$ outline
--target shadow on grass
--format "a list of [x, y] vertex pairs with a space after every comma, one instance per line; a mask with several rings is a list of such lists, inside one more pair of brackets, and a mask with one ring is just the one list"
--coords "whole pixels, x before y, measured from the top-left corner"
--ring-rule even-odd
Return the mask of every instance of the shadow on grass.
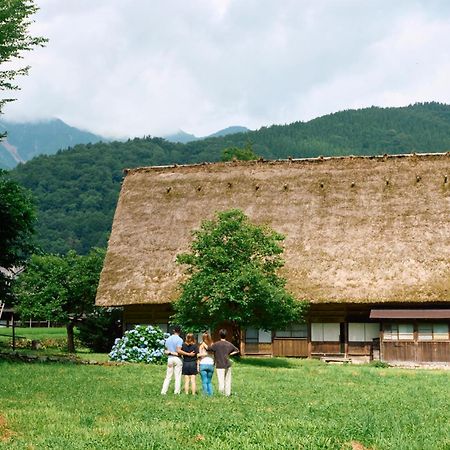
[[295, 360], [290, 361], [289, 359], [283, 358], [275, 358], [253, 357], [243, 357], [236, 359], [240, 365], [246, 365], [250, 366], [270, 368], [292, 368], [299, 367]]

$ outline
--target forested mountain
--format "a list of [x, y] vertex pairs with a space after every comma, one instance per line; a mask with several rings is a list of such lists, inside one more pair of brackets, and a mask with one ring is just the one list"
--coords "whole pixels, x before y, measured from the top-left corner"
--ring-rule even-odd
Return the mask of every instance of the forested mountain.
[[292, 157], [310, 157], [322, 155], [370, 155], [390, 153], [427, 152], [450, 151], [450, 105], [427, 103], [401, 108], [371, 108], [338, 112], [306, 122], [264, 127], [259, 130], [196, 141], [185, 144], [173, 143], [163, 139], [150, 137], [119, 142], [78, 145], [71, 149], [57, 152], [54, 156], [40, 156], [14, 169], [11, 173], [14, 178], [33, 191], [37, 199], [39, 212], [38, 241], [44, 250], [59, 253], [72, 248], [85, 254], [91, 246], [106, 246], [124, 168], [177, 163], [190, 163], [219, 160], [223, 149], [232, 146], [244, 146], [250, 141], [256, 154], [272, 159]]
[[105, 139], [97, 135], [70, 126], [58, 119], [47, 120], [48, 121], [16, 123], [14, 122], [0, 121], [0, 133], [7, 132], [7, 138], [0, 142], [0, 168], [12, 168], [21, 162], [25, 162], [40, 154], [54, 154], [59, 150], [77, 144], [95, 143]]
[[192, 134], [187, 133], [182, 130], [174, 134], [165, 136], [163, 138], [171, 142], [178, 143], [186, 143], [196, 141], [213, 137], [218, 137], [225, 136], [231, 134], [241, 133], [250, 131], [248, 128], [240, 126], [231, 126], [224, 129], [218, 131], [210, 135], [202, 137], [198, 137]]

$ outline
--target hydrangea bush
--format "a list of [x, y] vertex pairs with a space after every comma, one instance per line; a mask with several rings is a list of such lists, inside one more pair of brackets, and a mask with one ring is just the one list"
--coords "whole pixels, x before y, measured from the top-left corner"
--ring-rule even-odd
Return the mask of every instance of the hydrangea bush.
[[158, 327], [137, 325], [134, 329], [127, 331], [122, 338], [116, 339], [109, 356], [112, 361], [141, 362], [145, 363], [160, 364], [164, 363], [167, 358], [164, 352], [164, 346], [165, 340], [169, 335], [165, 333]]

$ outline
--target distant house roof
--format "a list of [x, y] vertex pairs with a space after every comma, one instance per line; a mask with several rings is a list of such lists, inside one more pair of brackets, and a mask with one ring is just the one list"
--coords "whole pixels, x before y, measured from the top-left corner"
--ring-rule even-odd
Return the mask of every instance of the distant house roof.
[[283, 275], [288, 279], [287, 288], [298, 298], [318, 302], [450, 302], [450, 153], [370, 157], [347, 157], [258, 162], [237, 162], [182, 166], [140, 168], [127, 171], [120, 195], [96, 301], [98, 305], [115, 305], [164, 303], [174, 300], [178, 294], [177, 288], [183, 277], [183, 268], [175, 263], [176, 254], [187, 250], [192, 238], [192, 230], [198, 229], [203, 220], [212, 218], [215, 212], [232, 208], [242, 209], [256, 224], [267, 224], [286, 236]]

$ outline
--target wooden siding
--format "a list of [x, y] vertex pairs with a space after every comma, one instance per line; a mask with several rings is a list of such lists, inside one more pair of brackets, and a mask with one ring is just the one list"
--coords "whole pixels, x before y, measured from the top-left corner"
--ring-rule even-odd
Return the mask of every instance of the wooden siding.
[[341, 350], [341, 344], [338, 342], [311, 342], [311, 354], [314, 355], [330, 355], [343, 353]]
[[305, 357], [309, 356], [308, 355], [308, 343], [307, 339], [303, 339], [275, 338], [273, 342], [273, 356]]
[[157, 304], [135, 305], [129, 305], [124, 307], [123, 316], [124, 328], [128, 325], [141, 324], [145, 324], [166, 323], [169, 321], [169, 317], [173, 314], [173, 310], [170, 304]]
[[[275, 338], [272, 343], [245, 343], [242, 338], [241, 345], [241, 354], [299, 357], [340, 354], [344, 353], [350, 357], [369, 356], [374, 355], [373, 342], [347, 342], [348, 336], [345, 332], [345, 342], [314, 342], [307, 339], [291, 338]], [[439, 341], [418, 341], [417, 327], [420, 322], [414, 321], [414, 340], [406, 341], [381, 341], [381, 358], [388, 362], [395, 361], [423, 363], [428, 362], [450, 362], [450, 339]], [[347, 331], [347, 322], [374, 322], [368, 319], [372, 305], [341, 304], [322, 305], [312, 305], [308, 317], [308, 321], [341, 323], [341, 331]], [[129, 305], [124, 307], [124, 328], [137, 324], [148, 324], [167, 323], [174, 312], [170, 304], [150, 304], [148, 305]], [[231, 340], [233, 335], [231, 327], [222, 324], [227, 330], [229, 334], [228, 338]], [[311, 330], [309, 325], [308, 332], [311, 337]], [[213, 338], [218, 339], [217, 333]]]
[[364, 342], [349, 342], [348, 345], [348, 351], [347, 351], [349, 356], [371, 356], [372, 354], [372, 343]]
[[241, 352], [242, 352], [247, 355], [272, 355], [272, 344], [270, 343], [243, 343], [242, 347], [241, 348]]
[[382, 357], [384, 361], [399, 362], [397, 361], [422, 363], [429, 362], [450, 362], [450, 342], [424, 342], [402, 341], [385, 341], [383, 344], [383, 352]]

